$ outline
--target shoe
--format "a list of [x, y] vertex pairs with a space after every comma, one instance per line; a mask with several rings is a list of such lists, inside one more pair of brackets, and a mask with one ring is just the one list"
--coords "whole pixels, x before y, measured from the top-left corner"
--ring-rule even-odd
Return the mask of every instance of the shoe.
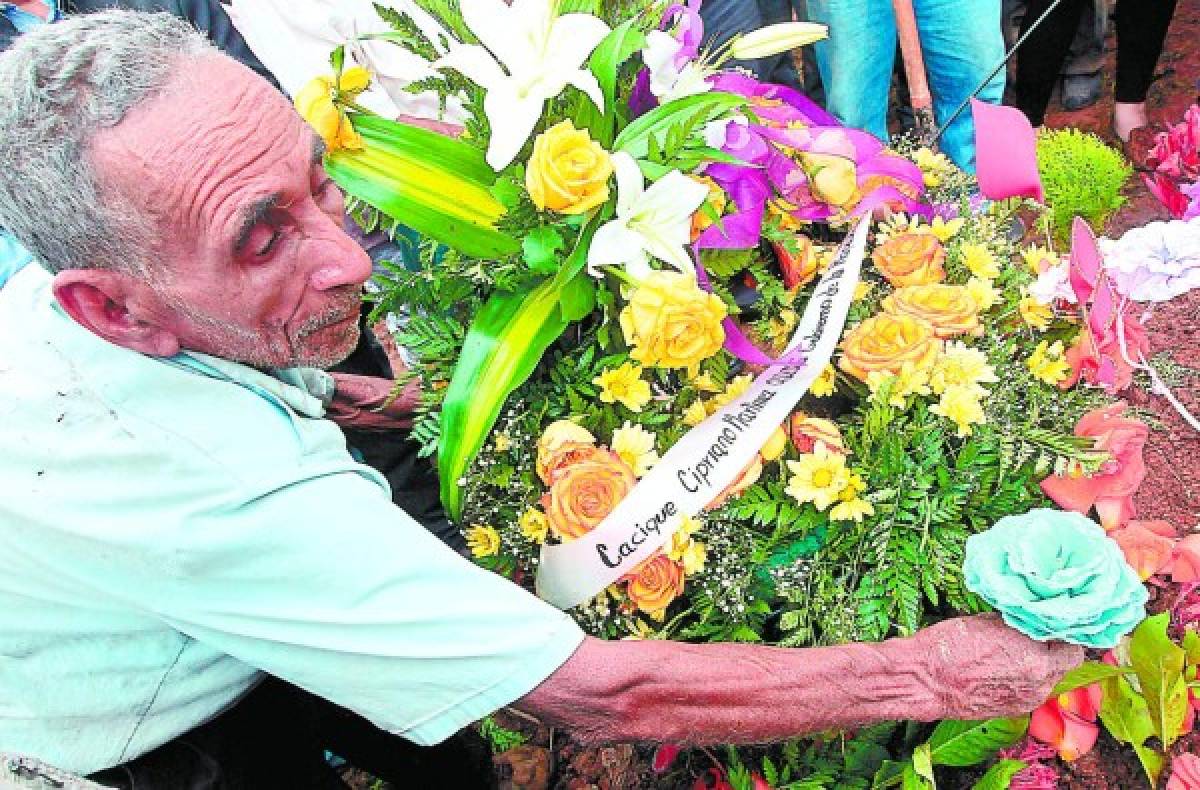
[[1062, 79], [1061, 104], [1065, 110], [1074, 111], [1088, 107], [1098, 102], [1102, 91], [1102, 75], [1098, 72], [1094, 74], [1068, 75]]

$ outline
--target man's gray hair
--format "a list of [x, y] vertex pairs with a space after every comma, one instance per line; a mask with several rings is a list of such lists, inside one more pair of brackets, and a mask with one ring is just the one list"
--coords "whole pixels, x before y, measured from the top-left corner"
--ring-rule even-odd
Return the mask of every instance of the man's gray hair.
[[51, 272], [74, 268], [104, 268], [146, 273], [155, 241], [148, 222], [130, 200], [99, 183], [90, 158], [90, 144], [95, 132], [118, 124], [131, 109], [162, 91], [184, 58], [215, 51], [208, 39], [173, 14], [105, 11], [41, 27], [18, 37], [9, 51], [0, 56], [0, 210], [0, 227], [11, 233]]

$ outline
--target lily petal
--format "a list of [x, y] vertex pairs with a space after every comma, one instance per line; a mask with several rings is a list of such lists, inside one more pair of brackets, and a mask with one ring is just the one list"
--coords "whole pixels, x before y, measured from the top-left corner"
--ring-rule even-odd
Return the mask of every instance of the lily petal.
[[497, 88], [508, 80], [499, 64], [487, 50], [477, 45], [456, 45], [448, 53], [430, 64], [434, 70], [452, 69], [460, 72], [464, 76], [489, 92]]
[[545, 0], [516, 0], [511, 7], [502, 0], [470, 0], [461, 4], [461, 13], [463, 21], [480, 42], [512, 73], [521, 69], [541, 53], [531, 52], [530, 32], [541, 22], [543, 35], [548, 26], [549, 3]]
[[636, 279], [648, 272], [648, 261], [643, 247], [644, 239], [640, 234], [630, 229], [624, 220], [616, 219], [606, 223], [597, 230], [593, 238], [588, 254], [588, 272], [596, 278], [603, 275], [598, 266], [625, 265], [631, 276]]
[[644, 178], [635, 160], [628, 153], [622, 152], [613, 153], [611, 158], [617, 183], [617, 202], [616, 211], [618, 216], [624, 218], [631, 216], [640, 201], [644, 191]]
[[497, 173], [507, 167], [519, 153], [541, 116], [544, 102], [540, 96], [534, 95], [519, 96], [512, 81], [506, 81], [500, 85], [489, 89], [484, 99], [484, 109], [491, 127], [491, 137], [486, 157], [488, 163]]
[[592, 72], [580, 69], [569, 75], [568, 83], [585, 93], [591, 100], [598, 110], [604, 112], [604, 97], [597, 79]]
[[561, 68], [564, 72], [577, 70], [591, 55], [593, 51], [611, 31], [608, 25], [600, 19], [588, 14], [572, 13], [557, 17], [550, 26], [547, 47], [543, 55], [543, 61], [548, 70]]

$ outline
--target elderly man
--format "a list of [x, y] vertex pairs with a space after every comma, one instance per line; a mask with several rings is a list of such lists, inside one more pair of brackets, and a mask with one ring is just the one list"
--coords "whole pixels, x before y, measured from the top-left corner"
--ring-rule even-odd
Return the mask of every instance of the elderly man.
[[[321, 168], [321, 143], [276, 90], [171, 16], [105, 11], [26, 33], [0, 63], [0, 220], [46, 268], [25, 267], [0, 293], [0, 559], [0, 751], [24, 753], [83, 775], [122, 765], [130, 774], [182, 738], [239, 773], [223, 786], [308, 787], [324, 747], [355, 760], [355, 749], [370, 741], [379, 763], [362, 766], [403, 783], [412, 779], [380, 745], [399, 739], [434, 744], [479, 717], [509, 704], [594, 740], [661, 739], [687, 743], [754, 742], [884, 719], [977, 718], [1028, 711], [1081, 656], [1077, 647], [1035, 644], [989, 617], [949, 621], [905, 639], [807, 650], [652, 642], [605, 642], [585, 637], [568, 616], [458, 556], [392, 504], [382, 478], [350, 457], [341, 434], [322, 416], [326, 376], [315, 369], [341, 360], [355, 345], [361, 285], [371, 272], [370, 259], [342, 230], [342, 197]], [[264, 756], [260, 738], [296, 740]]]

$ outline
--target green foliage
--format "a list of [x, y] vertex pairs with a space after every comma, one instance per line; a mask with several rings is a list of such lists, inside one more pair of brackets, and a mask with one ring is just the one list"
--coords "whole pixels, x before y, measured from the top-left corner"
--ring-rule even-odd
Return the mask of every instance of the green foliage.
[[479, 722], [479, 732], [488, 742], [494, 754], [498, 754], [508, 751], [524, 744], [527, 739], [519, 732], [507, 729], [498, 724], [492, 716], [487, 716]]
[[972, 786], [972, 790], [1007, 790], [1010, 786], [1012, 779], [1028, 766], [1024, 761], [1011, 759], [1002, 759], [991, 766], [981, 779]]
[[1083, 217], [1098, 233], [1103, 231], [1111, 217], [1126, 202], [1121, 192], [1132, 173], [1132, 168], [1120, 152], [1107, 145], [1095, 135], [1074, 129], [1047, 130], [1039, 135], [1037, 146], [1040, 173], [1046, 194], [1054, 235], [1060, 246], [1069, 246], [1071, 224], [1075, 216]]

